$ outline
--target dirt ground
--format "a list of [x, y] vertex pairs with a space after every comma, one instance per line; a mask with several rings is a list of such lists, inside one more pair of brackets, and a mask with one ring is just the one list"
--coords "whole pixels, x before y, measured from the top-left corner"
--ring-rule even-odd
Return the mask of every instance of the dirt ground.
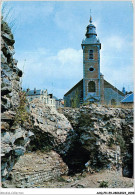
[[113, 188], [132, 188], [134, 183], [134, 179], [120, 176], [117, 172], [105, 170], [106, 171], [99, 171], [101, 172], [91, 174], [89, 173], [84, 172], [83, 174], [77, 174], [71, 177], [72, 176], [62, 176], [56, 181], [52, 181], [46, 182], [40, 185], [39, 184], [36, 186], [34, 187], [43, 188], [101, 188], [102, 185], [102, 187]]

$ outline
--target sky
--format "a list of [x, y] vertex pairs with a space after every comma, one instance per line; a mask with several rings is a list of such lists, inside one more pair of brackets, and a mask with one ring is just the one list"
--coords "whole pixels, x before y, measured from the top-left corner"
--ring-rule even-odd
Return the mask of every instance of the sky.
[[[63, 98], [64, 94], [83, 78], [83, 54], [81, 46], [82, 40], [85, 38], [86, 28], [89, 23], [90, 13], [90, 8], [93, 21], [93, 23], [96, 27], [97, 36], [101, 43], [100, 58], [101, 72], [104, 76], [105, 79], [120, 90], [125, 87], [126, 91], [133, 91], [133, 6], [131, 1], [11, 1], [5, 3], [3, 10], [7, 21], [12, 28], [15, 40], [15, 53], [14, 58], [18, 60], [18, 67], [23, 71], [22, 84], [23, 90], [28, 88], [33, 89], [47, 89], [48, 93], [52, 93], [59, 98]], [[10, 14], [8, 15], [8, 10], [10, 10]]]

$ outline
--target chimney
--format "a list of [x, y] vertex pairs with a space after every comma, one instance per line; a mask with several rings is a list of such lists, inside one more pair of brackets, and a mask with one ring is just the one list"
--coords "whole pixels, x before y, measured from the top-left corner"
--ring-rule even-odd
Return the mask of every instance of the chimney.
[[54, 97], [53, 96], [53, 94], [49, 94], [50, 98]]

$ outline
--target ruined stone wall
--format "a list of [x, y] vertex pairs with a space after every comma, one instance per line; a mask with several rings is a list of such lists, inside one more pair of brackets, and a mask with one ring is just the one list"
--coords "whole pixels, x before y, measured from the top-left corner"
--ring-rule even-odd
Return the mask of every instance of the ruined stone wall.
[[[70, 124], [64, 115], [58, 113], [50, 107], [44, 107], [45, 105], [41, 102], [33, 103], [29, 111], [28, 107], [27, 110], [29, 113], [29, 117], [31, 111], [31, 122], [34, 127], [27, 121], [22, 123], [21, 116], [18, 115], [19, 119], [19, 123], [16, 122], [16, 118], [19, 107], [21, 103], [20, 94], [22, 94], [21, 90], [20, 79], [22, 75], [22, 71], [17, 67], [17, 60], [13, 59], [14, 52], [14, 45], [15, 41], [12, 33], [7, 23], [2, 20], [1, 25], [1, 50], [2, 48], [1, 57], [1, 101], [2, 103], [1, 106], [1, 171], [2, 187], [16, 187], [16, 182], [18, 187], [29, 187], [38, 183], [52, 179], [58, 177], [62, 174], [66, 174], [68, 169], [66, 165], [63, 161], [59, 154], [54, 151], [50, 151], [54, 148], [62, 153], [69, 149], [70, 142], [67, 144], [64, 143], [67, 137], [67, 135], [72, 129]], [[41, 150], [42, 155], [39, 155], [37, 151]], [[32, 166], [33, 162], [33, 170], [31, 170]]]
[[[79, 164], [86, 164], [86, 166], [95, 170], [108, 169], [113, 169], [117, 171], [119, 170], [119, 174], [123, 174], [124, 176], [131, 177], [133, 176], [133, 109], [109, 108], [99, 105], [100, 106], [92, 105], [74, 109], [70, 108], [62, 108], [62, 111], [69, 120], [75, 131], [77, 135], [75, 145], [68, 152], [65, 161], [74, 169]], [[75, 161], [71, 156], [78, 154]], [[81, 160], [84, 159], [84, 161]]]
[[69, 149], [72, 143], [71, 139], [73, 136], [73, 129], [71, 125], [64, 115], [57, 112], [57, 110], [45, 105], [40, 99], [35, 99], [30, 102], [29, 112], [31, 116], [31, 120], [33, 121], [33, 127], [32, 131], [34, 135], [31, 139], [30, 143], [27, 147], [27, 151], [24, 155], [20, 157], [18, 161], [15, 165], [10, 173], [10, 181], [7, 181], [4, 183], [5, 187], [33, 187], [44, 182], [55, 179], [59, 177], [64, 174], [68, 174], [68, 167], [64, 162], [61, 156], [65, 154]]
[[20, 157], [19, 161], [17, 162], [13, 168], [12, 173], [11, 171], [10, 177], [12, 177], [12, 180], [8, 183], [7, 181], [5, 185], [8, 185], [8, 187], [23, 187], [21, 188], [35, 187], [39, 185], [37, 184], [42, 184], [45, 182], [56, 179], [62, 175], [67, 173], [68, 169], [67, 165], [64, 163], [60, 156], [55, 152], [51, 150], [52, 151], [42, 153], [42, 152], [39, 151], [26, 154], [25, 155]]
[[7, 24], [7, 23], [2, 20], [1, 23], [1, 78], [1, 171], [2, 181], [4, 181], [8, 178], [9, 174], [19, 157], [25, 153], [26, 147], [30, 140], [30, 138], [33, 134], [33, 133], [29, 131], [29, 126], [28, 124], [24, 127], [18, 124], [14, 124], [16, 114], [16, 110], [20, 103], [20, 99], [19, 94], [21, 92], [20, 79], [21, 75], [22, 77], [22, 71], [18, 69], [17, 65], [17, 61], [13, 58], [14, 53], [15, 53], [14, 49], [14, 45], [15, 41], [12, 33], [11, 30]]

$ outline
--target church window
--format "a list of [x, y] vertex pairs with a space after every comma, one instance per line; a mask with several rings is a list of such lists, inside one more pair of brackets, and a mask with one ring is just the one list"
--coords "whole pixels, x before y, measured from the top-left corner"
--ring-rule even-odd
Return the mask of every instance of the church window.
[[94, 72], [94, 68], [92, 67], [90, 67], [89, 70], [90, 71], [92, 72], [93, 70]]
[[88, 92], [95, 92], [96, 90], [95, 82], [94, 81], [90, 81], [88, 84]]
[[93, 50], [89, 50], [89, 59], [93, 59]]

